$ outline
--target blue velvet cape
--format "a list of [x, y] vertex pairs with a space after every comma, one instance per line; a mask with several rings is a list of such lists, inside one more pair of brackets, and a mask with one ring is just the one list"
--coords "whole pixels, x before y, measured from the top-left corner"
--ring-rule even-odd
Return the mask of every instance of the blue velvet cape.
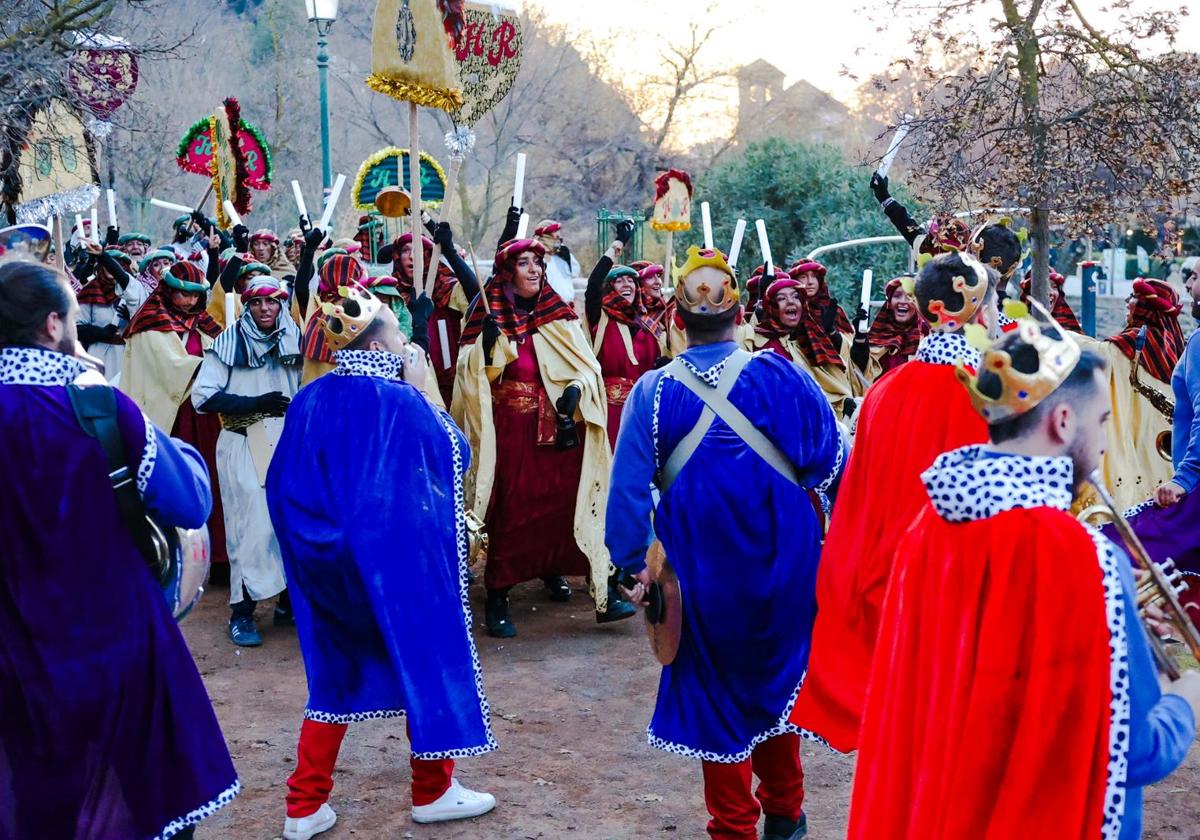
[[[462, 480], [470, 459], [467, 441], [448, 416], [407, 383], [343, 366], [301, 389], [287, 412], [283, 434], [274, 454], [267, 481], [268, 504], [285, 565], [309, 685], [308, 719], [342, 723], [408, 714], [413, 756], [426, 759], [457, 758], [495, 749], [477, 654], [470, 631]], [[358, 353], [382, 361], [397, 358], [385, 353]]]
[[[819, 552], [819, 524], [807, 491], [833, 483], [845, 457], [844, 443], [831, 408], [811, 376], [782, 356], [763, 352], [749, 362], [730, 394], [730, 401], [789, 458], [801, 475], [801, 486], [792, 485], [749, 448], [719, 418], [655, 509], [651, 489], [672, 451], [695, 424], [702, 410], [701, 400], [663, 371], [655, 371], [638, 380], [624, 410], [608, 507], [606, 541], [616, 566], [632, 571], [641, 569], [651, 537], [650, 520], [680, 581], [683, 601], [682, 643], [676, 661], [662, 670], [656, 708], [649, 729], [650, 744], [674, 753], [727, 763], [745, 759], [757, 743], [778, 734], [800, 731], [786, 720], [806, 670], [815, 606], [815, 582]], [[690, 348], [682, 357], [703, 378], [715, 380], [735, 345], [730, 342]]]
[[[0, 348], [0, 533], [4, 536], [0, 560], [0, 837], [100, 840], [170, 837], [232, 801], [238, 790], [237, 776], [198, 671], [160, 590], [122, 522], [100, 444], [78, 426], [65, 388], [83, 369], [69, 356], [40, 348]], [[154, 427], [131, 400], [117, 391], [118, 426], [146, 508], [162, 526], [200, 527], [211, 509], [209, 477], [197, 451]]]

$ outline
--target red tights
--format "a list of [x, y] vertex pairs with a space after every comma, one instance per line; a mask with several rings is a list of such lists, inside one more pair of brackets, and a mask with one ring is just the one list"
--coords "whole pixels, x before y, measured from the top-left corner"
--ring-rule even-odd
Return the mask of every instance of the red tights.
[[[706, 805], [711, 816], [708, 826], [709, 837], [727, 840], [758, 840], [757, 825], [761, 813], [797, 820], [801, 814], [804, 794], [803, 775], [799, 752], [800, 738], [793, 733], [772, 738], [760, 744], [754, 749], [750, 758], [735, 764], [703, 762]], [[761, 780], [757, 790], [752, 795], [752, 773]]]
[[[287, 816], [294, 818], [309, 816], [314, 813], [328, 800], [333, 787], [332, 776], [341, 744], [347, 730], [347, 724], [326, 723], [305, 719], [302, 724], [298, 745], [297, 766], [292, 776], [288, 779]], [[412, 773], [412, 797], [414, 806], [430, 804], [442, 796], [450, 786], [454, 765], [454, 760], [425, 760], [412, 758], [410, 762]]]

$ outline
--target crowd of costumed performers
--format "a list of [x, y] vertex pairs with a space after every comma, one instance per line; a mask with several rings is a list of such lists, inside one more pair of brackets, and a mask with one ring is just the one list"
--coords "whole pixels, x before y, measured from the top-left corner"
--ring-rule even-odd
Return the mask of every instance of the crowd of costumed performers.
[[[1074, 516], [1102, 505], [1127, 518], [1155, 561], [1174, 558], [1186, 579], [1200, 579], [1200, 341], [1185, 341], [1179, 313], [1200, 314], [1200, 280], [1189, 270], [1185, 297], [1166, 280], [1135, 280], [1123, 330], [1104, 340], [1084, 336], [1056, 273], [1047, 309], [1032, 301], [1022, 238], [1007, 218], [974, 227], [949, 215], [918, 224], [876, 174], [870, 188], [911, 248], [916, 272], [888, 278], [873, 306], [844, 310], [830, 293], [831, 269], [811, 258], [776, 267], [760, 227], [761, 265], [740, 276], [731, 257], [713, 246], [687, 248], [685, 262], [629, 260], [637, 226], [623, 219], [585, 281], [561, 222], [545, 218], [528, 238], [524, 207], [509, 208], [488, 277], [478, 275], [444, 219], [383, 241], [371, 217], [344, 239], [307, 218], [283, 234], [194, 212], [177, 218], [166, 237], [77, 226], [60, 269], [12, 259], [0, 266], [0, 417], [0, 459], [14, 464], [61, 432], [55, 451], [68, 453], [35, 490], [62, 493], [60, 529], [85, 539], [72, 516], [106, 539], [114, 568], [138, 558], [102, 479], [71, 477], [104, 461], [84, 431], [66, 433], [78, 374], [113, 385], [137, 494], [170, 525], [207, 526], [213, 562], [229, 564], [229, 640], [256, 647], [272, 632], [298, 633], [310, 694], [287, 790], [284, 838], [306, 840], [333, 826], [332, 777], [348, 723], [406, 714], [412, 749], [412, 819], [422, 823], [482, 815], [497, 802], [458, 783], [455, 761], [496, 748], [473, 633], [472, 590], [491, 638], [518, 636], [512, 588], [531, 582], [538, 598], [560, 603], [587, 597], [598, 624], [622, 621], [647, 606], [662, 674], [648, 737], [652, 747], [700, 760], [711, 837], [753, 837], [794, 840], [807, 831], [801, 737], [860, 754], [849, 820], [851, 837], [986, 836], [1030, 823], [1060, 836], [1138, 837], [1142, 789], [1177, 767], [1195, 733], [1200, 676], [1158, 683], [1117, 521], [1100, 532]], [[65, 735], [35, 715], [0, 746], [38, 771], [26, 779], [29, 827], [89, 819], [107, 837], [190, 829], [236, 794], [238, 783], [181, 637], [151, 584], [115, 600], [118, 612], [79, 602], [86, 586], [109, 587], [87, 571], [68, 587], [34, 585], [39, 610], [84, 616], [110, 645], [134, 613], [155, 619], [155, 637], [108, 653], [115, 666], [64, 712], [68, 734], [97, 720], [117, 679], [134, 680], [136, 702], [105, 719], [149, 718], [137, 703], [157, 697], [182, 714], [203, 708], [187, 745], [159, 718], [136, 755], [163, 770], [162, 789], [115, 803], [86, 768], [69, 766]], [[85, 647], [44, 648], [16, 641], [0, 670], [4, 708], [31, 709], [72, 674], [89, 673]], [[46, 536], [11, 494], [0, 505], [17, 553], [0, 586], [24, 590]], [[690, 226], [691, 181], [674, 169], [659, 191], [666, 239]], [[27, 640], [40, 619], [22, 607], [3, 636]], [[1055, 721], [1056, 742], [1026, 718]], [[31, 388], [52, 389], [35, 407]]]

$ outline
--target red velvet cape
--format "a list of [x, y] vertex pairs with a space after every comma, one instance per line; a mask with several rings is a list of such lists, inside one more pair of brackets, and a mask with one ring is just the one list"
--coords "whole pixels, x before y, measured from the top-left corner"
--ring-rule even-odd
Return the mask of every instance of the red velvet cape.
[[1047, 507], [1013, 510], [965, 524], [948, 524], [928, 503], [901, 542], [884, 606], [861, 729], [848, 835], [853, 840], [920, 837], [924, 840], [1011, 838], [1085, 838], [1101, 836], [1109, 755], [1111, 653], [1101, 569], [1092, 538], [1068, 513]]
[[974, 410], [952, 367], [913, 360], [884, 375], [869, 390], [860, 411], [857, 435], [838, 493], [818, 571], [817, 588], [818, 609], [807, 676], [789, 720], [825, 738], [833, 748], [846, 753], [855, 749], [858, 725], [878, 626], [878, 618], [898, 541], [928, 498], [919, 477], [944, 451], [987, 441], [987, 426]]

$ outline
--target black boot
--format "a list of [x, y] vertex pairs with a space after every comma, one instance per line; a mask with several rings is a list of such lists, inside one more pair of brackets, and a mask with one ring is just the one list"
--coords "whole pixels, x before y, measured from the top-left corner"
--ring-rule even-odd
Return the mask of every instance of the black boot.
[[569, 602], [572, 592], [571, 587], [565, 578], [561, 576], [542, 577], [543, 583], [550, 600], [556, 602]]
[[278, 627], [294, 627], [295, 623], [294, 614], [291, 605], [288, 592], [285, 588], [280, 594], [273, 613], [273, 626]]
[[806, 817], [802, 812], [799, 819], [794, 821], [785, 817], [766, 815], [764, 827], [763, 840], [800, 840], [807, 835], [807, 824]]
[[509, 610], [508, 589], [492, 590], [488, 589], [485, 610], [485, 621], [489, 636], [496, 638], [511, 638], [517, 635], [515, 626], [510, 619]]
[[630, 618], [635, 615], [637, 611], [634, 605], [622, 599], [617, 584], [619, 575], [615, 574], [609, 577], [607, 589], [607, 609], [603, 612], [596, 611], [596, 622], [601, 624], [614, 622]]

